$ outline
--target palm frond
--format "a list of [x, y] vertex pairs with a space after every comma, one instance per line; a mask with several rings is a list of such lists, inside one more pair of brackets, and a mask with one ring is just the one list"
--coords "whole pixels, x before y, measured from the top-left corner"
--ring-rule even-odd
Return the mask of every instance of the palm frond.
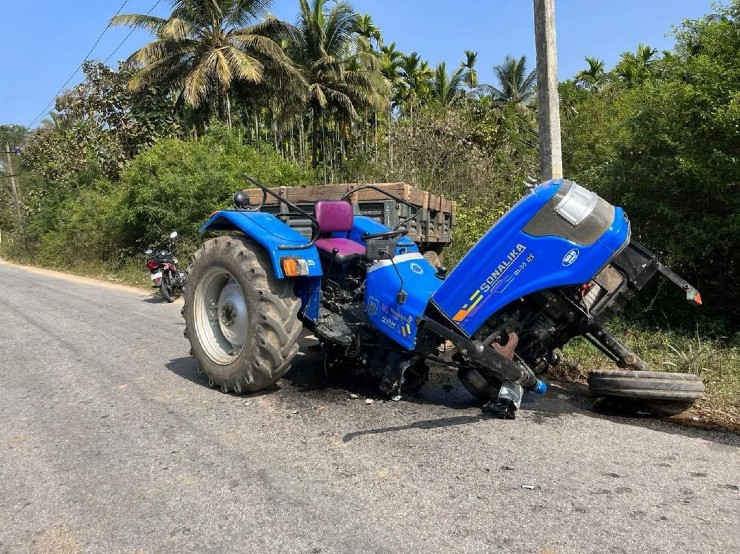
[[[261, 83], [263, 76], [263, 65], [259, 60], [236, 48], [232, 47], [226, 47], [220, 50], [230, 69], [229, 73], [234, 75], [238, 79], [254, 83]], [[231, 76], [228, 83], [223, 82], [228, 89], [231, 85]]]
[[121, 14], [112, 18], [110, 22], [111, 26], [127, 26], [147, 30], [154, 34], [158, 34], [160, 29], [167, 23], [167, 20], [156, 16], [135, 14]]
[[186, 101], [196, 109], [207, 96], [212, 87], [209, 77], [211, 70], [211, 66], [216, 60], [209, 60], [210, 56], [204, 59], [192, 69], [185, 79], [183, 94]]

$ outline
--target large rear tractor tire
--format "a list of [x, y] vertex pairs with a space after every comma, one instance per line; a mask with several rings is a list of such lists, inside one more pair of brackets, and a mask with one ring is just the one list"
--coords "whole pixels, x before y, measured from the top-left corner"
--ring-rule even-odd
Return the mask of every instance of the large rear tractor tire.
[[252, 392], [267, 388], [275, 383], [288, 371], [291, 361], [298, 351], [297, 341], [303, 327], [297, 316], [301, 304], [293, 290], [294, 281], [288, 279], [278, 280], [274, 275], [270, 258], [259, 244], [242, 236], [222, 236], [208, 241], [196, 252], [188, 276], [183, 313], [186, 325], [186, 335], [190, 341], [192, 352], [211, 386], [220, 387], [223, 391]]
[[693, 374], [644, 371], [634, 371], [621, 370], [617, 371], [593, 371], [589, 376], [588, 381], [590, 390], [595, 394], [600, 396], [653, 401], [666, 401], [686, 403], [690, 403], [702, 397], [704, 393], [704, 384], [699, 376]]

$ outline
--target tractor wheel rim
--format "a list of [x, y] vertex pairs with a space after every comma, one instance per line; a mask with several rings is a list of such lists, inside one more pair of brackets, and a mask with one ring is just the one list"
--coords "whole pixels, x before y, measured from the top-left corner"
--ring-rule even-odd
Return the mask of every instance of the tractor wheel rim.
[[242, 348], [246, 338], [248, 321], [247, 314], [247, 305], [239, 285], [236, 281], [232, 279], [224, 287], [220, 293], [217, 305], [218, 317], [220, 329], [226, 339], [235, 347]]
[[197, 285], [194, 295], [194, 321], [198, 340], [206, 355], [217, 364], [227, 365], [233, 362], [240, 353], [247, 339], [249, 320], [249, 313], [246, 300], [240, 286], [234, 277], [224, 268], [214, 267], [209, 269]]

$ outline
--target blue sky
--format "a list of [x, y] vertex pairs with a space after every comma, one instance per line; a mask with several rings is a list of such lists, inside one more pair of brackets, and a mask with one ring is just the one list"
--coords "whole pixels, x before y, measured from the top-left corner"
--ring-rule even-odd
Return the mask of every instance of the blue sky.
[[[2, 57], [0, 76], [0, 123], [28, 124], [39, 114], [54, 107], [45, 107], [80, 63], [124, 0], [38, 0], [32, 1], [0, 0], [0, 50]], [[480, 82], [493, 83], [491, 66], [502, 62], [506, 55], [526, 55], [533, 69], [534, 59], [532, 0], [352, 0], [352, 4], [359, 12], [370, 13], [383, 32], [386, 42], [396, 42], [398, 49], [405, 52], [416, 51], [433, 65], [445, 60], [449, 67], [460, 64], [465, 49], [477, 51]], [[710, 11], [713, 0], [555, 0], [560, 79], [569, 77], [585, 66], [584, 56], [593, 56], [605, 60], [607, 67], [613, 66], [622, 51], [635, 49], [641, 41], [663, 50], [672, 47], [670, 28], [685, 19], [698, 17]], [[110, 28], [93, 52], [90, 58], [103, 60], [109, 56], [130, 31], [123, 28]], [[272, 11], [281, 18], [294, 23], [297, 13], [297, 0], [275, 0]], [[108, 63], [125, 57], [147, 41], [148, 34], [136, 31]], [[157, 0], [128, 0], [122, 13], [147, 13]], [[169, 14], [168, 0], [162, 0], [153, 13], [162, 16]], [[75, 86], [82, 78], [79, 73], [67, 87]]]

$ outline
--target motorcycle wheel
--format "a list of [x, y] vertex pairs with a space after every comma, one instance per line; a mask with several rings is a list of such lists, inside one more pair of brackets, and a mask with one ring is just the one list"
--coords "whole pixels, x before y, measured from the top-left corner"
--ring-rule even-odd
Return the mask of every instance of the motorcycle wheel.
[[163, 272], [162, 281], [160, 287], [160, 293], [162, 297], [166, 302], [171, 303], [177, 298], [172, 282], [172, 277], [169, 271]]

